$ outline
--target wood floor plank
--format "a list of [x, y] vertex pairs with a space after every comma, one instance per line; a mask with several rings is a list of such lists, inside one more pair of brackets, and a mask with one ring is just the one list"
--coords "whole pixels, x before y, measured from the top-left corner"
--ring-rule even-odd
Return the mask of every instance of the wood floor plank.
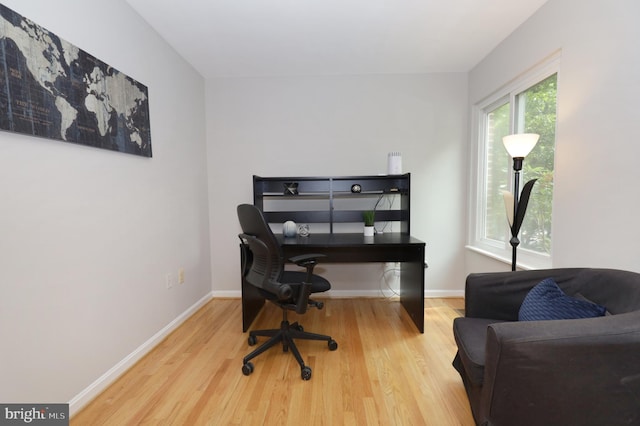
[[[290, 315], [289, 319], [303, 324], [306, 330], [330, 335], [340, 344], [337, 351], [329, 351], [326, 342], [300, 341], [298, 347], [305, 361], [313, 370], [311, 381], [303, 381], [300, 376], [300, 368], [292, 355], [274, 347], [253, 360], [255, 371], [249, 377], [241, 373], [242, 359], [250, 350], [247, 341], [248, 334], [241, 331], [241, 303], [239, 299], [214, 299], [197, 312], [93, 401], [71, 419], [71, 425], [300, 425], [451, 425], [470, 426], [474, 424], [461, 380], [451, 364], [456, 349], [451, 330], [453, 318], [462, 315], [463, 299], [425, 299], [425, 334], [419, 333], [397, 299], [376, 299], [325, 299], [325, 310], [312, 309], [304, 316]], [[255, 320], [252, 329], [277, 328], [281, 319], [281, 310], [268, 303]]]

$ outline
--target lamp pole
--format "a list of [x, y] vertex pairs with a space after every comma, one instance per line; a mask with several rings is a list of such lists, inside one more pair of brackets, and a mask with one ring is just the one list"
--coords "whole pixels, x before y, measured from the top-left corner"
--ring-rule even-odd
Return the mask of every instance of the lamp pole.
[[503, 143], [510, 156], [513, 158], [514, 181], [513, 196], [513, 216], [511, 226], [511, 236], [510, 243], [512, 247], [512, 271], [516, 271], [516, 262], [517, 248], [520, 242], [517, 236], [523, 221], [527, 206], [531, 190], [536, 180], [532, 180], [526, 183], [523, 189], [522, 197], [519, 197], [519, 181], [524, 159], [535, 146], [539, 138], [538, 134], [525, 134], [506, 135], [503, 139]]
[[513, 157], [514, 183], [514, 193], [513, 214], [514, 222], [512, 225], [512, 236], [510, 240], [510, 243], [512, 247], [512, 271], [516, 271], [516, 264], [517, 248], [520, 242], [517, 236], [517, 230], [515, 233], [513, 230], [515, 225], [515, 221], [517, 217], [518, 210], [519, 194], [519, 182], [520, 172], [522, 168], [524, 157]]

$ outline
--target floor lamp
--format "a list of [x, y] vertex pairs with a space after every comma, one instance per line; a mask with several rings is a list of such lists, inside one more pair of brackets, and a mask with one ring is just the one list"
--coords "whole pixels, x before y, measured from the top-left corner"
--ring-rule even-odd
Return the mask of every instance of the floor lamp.
[[[519, 243], [518, 234], [524, 218], [530, 194], [536, 179], [531, 180], [526, 183], [519, 200], [519, 179], [522, 168], [524, 158], [528, 155], [535, 146], [539, 138], [539, 134], [524, 133], [526, 134], [515, 134], [503, 137], [503, 143], [510, 156], [513, 158], [514, 182], [513, 197], [505, 197], [509, 222], [511, 230], [511, 236], [510, 243], [512, 247], [512, 271], [516, 271], [516, 254]], [[511, 202], [512, 208], [508, 209]], [[510, 217], [510, 211], [514, 213]]]

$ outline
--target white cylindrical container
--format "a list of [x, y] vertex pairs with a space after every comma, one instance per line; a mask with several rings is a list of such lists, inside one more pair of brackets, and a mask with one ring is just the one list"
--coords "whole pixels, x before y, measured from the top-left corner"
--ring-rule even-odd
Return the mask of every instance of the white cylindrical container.
[[388, 175], [397, 175], [402, 174], [402, 158], [400, 152], [390, 152], [388, 155]]

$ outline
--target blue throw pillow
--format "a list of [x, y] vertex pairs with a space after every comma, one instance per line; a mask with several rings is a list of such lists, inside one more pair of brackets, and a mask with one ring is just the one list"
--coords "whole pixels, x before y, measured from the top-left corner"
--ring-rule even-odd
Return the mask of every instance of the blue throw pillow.
[[547, 278], [531, 289], [525, 298], [519, 310], [519, 321], [526, 321], [566, 319], [588, 318], [604, 316], [606, 312], [606, 307], [591, 302], [574, 298], [566, 295], [552, 278]]

